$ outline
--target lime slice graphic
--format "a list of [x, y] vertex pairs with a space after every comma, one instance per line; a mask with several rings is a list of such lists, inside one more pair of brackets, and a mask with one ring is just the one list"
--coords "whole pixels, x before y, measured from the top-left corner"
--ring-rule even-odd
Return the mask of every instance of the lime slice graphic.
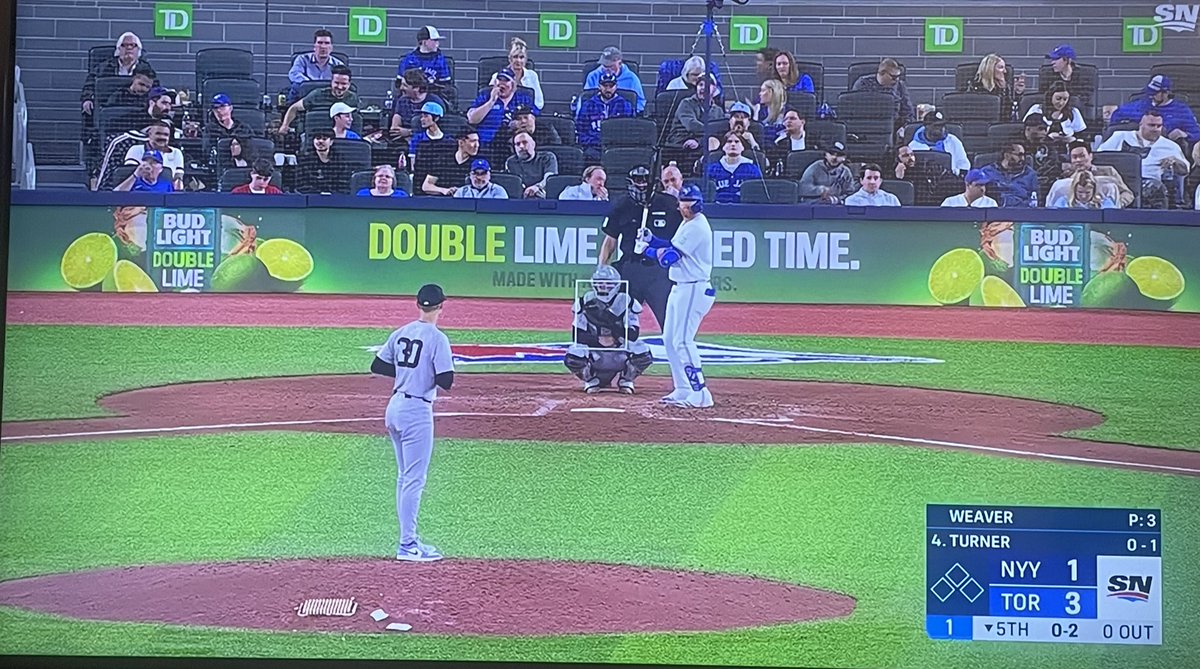
[[1155, 300], [1173, 300], [1181, 295], [1185, 286], [1184, 277], [1178, 268], [1170, 262], [1160, 257], [1152, 256], [1140, 256], [1130, 261], [1126, 268], [1126, 273], [1133, 279], [1142, 295]]
[[78, 238], [69, 245], [62, 258], [60, 267], [61, 275], [68, 286], [78, 290], [86, 289], [101, 283], [112, 270], [117, 260], [117, 248], [111, 236], [104, 233], [88, 233]]
[[[136, 264], [128, 260], [119, 260], [116, 264], [112, 273], [111, 286], [118, 292], [158, 292], [158, 288], [150, 277]], [[106, 278], [105, 286], [108, 290], [109, 282]]]
[[256, 292], [262, 289], [262, 285], [266, 279], [266, 270], [264, 264], [254, 256], [246, 253], [227, 257], [214, 271], [210, 287], [216, 292]]
[[1145, 299], [1140, 295], [1136, 285], [1130, 277], [1121, 271], [1109, 271], [1096, 274], [1083, 288], [1080, 302], [1083, 307], [1128, 309], [1137, 308], [1144, 308]]
[[266, 267], [269, 274], [276, 279], [288, 282], [297, 282], [307, 278], [313, 269], [314, 264], [312, 256], [302, 245], [289, 239], [275, 238], [259, 244], [255, 254]]
[[930, 270], [928, 285], [930, 292], [934, 299], [943, 304], [955, 304], [967, 299], [979, 285], [984, 276], [985, 268], [982, 260], [977, 252], [968, 248], [958, 248], [950, 251], [939, 257]]
[[994, 276], [985, 276], [981, 284], [982, 299], [984, 306], [993, 307], [1026, 307], [1025, 303], [1017, 292], [1006, 281]]

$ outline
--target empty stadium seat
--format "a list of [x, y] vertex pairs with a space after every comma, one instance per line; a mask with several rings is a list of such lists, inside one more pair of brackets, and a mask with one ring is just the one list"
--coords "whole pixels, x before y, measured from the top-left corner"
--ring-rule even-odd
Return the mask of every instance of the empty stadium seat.
[[508, 195], [510, 199], [522, 199], [524, 196], [524, 185], [520, 177], [516, 175], [502, 172], [493, 171], [491, 175], [491, 181], [504, 189]]
[[601, 146], [606, 149], [620, 147], [654, 147], [658, 140], [658, 132], [656, 123], [648, 118], [628, 117], [630, 118], [610, 118], [600, 121], [600, 128]]
[[207, 79], [220, 77], [239, 78], [250, 78], [253, 73], [254, 60], [253, 55], [250, 51], [242, 49], [220, 47], [214, 48], [202, 49], [196, 52], [195, 61], [196, 85], [195, 90], [204, 91], [204, 83]]
[[562, 192], [564, 190], [581, 182], [581, 171], [580, 175], [561, 174], [549, 177], [546, 183], [546, 199], [551, 200], [557, 200]]
[[745, 181], [741, 188], [741, 203], [771, 204], [794, 204], [798, 202], [798, 193], [799, 187], [796, 181], [784, 179], [758, 179]]
[[890, 179], [884, 179], [881, 184], [881, 189], [896, 196], [902, 206], [912, 206], [915, 201], [915, 190], [914, 185], [910, 182], [902, 180]]
[[556, 145], [537, 146], [537, 151], [546, 151], [554, 154], [558, 163], [559, 173], [576, 175], [581, 174], [585, 166], [585, 158], [581, 149], [576, 146]]
[[1142, 186], [1142, 158], [1137, 154], [1124, 151], [1105, 151], [1093, 153], [1093, 165], [1099, 165], [1110, 166], [1116, 169], [1128, 187], [1133, 191], [1135, 198], [1133, 206], [1140, 207]]
[[794, 151], [789, 153], [785, 161], [784, 174], [787, 178], [792, 179], [799, 180], [802, 176], [805, 170], [814, 162], [824, 159], [824, 151], [820, 149], [808, 149], [801, 151]]
[[223, 94], [229, 97], [231, 102], [235, 107], [250, 108], [256, 108], [261, 106], [263, 93], [263, 88], [257, 80], [246, 78], [213, 77], [205, 81], [200, 102], [201, 108], [207, 109], [213, 97], [219, 94]]
[[601, 162], [607, 173], [626, 174], [634, 167], [638, 165], [650, 166], [653, 162], [654, 150], [653, 146], [645, 146], [643, 147], [622, 147], [605, 149], [602, 154]]

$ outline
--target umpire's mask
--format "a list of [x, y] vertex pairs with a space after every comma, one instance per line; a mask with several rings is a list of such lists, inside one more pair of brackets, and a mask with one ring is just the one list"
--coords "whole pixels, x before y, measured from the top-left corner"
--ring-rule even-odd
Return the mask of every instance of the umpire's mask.
[[649, 169], [644, 166], [640, 165], [631, 169], [628, 174], [628, 193], [631, 200], [638, 205], [645, 206], [648, 201], [650, 190], [650, 182], [651, 174]]

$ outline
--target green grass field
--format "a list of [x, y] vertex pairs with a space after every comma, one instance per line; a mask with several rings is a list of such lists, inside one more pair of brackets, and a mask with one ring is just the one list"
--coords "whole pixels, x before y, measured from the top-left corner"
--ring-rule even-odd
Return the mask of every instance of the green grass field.
[[[795, 448], [728, 445], [658, 447], [439, 439], [421, 515], [422, 534], [452, 556], [547, 558], [631, 563], [751, 574], [845, 592], [858, 600], [856, 612], [846, 620], [723, 633], [614, 635], [526, 638], [406, 636], [291, 634], [74, 621], [0, 607], [0, 653], [348, 658], [385, 658], [930, 668], [1183, 667], [1200, 652], [1200, 634], [1190, 623], [1189, 605], [1200, 593], [1200, 529], [1194, 524], [1200, 481], [1195, 478], [874, 444]], [[381, 437], [286, 432], [180, 436], [94, 442], [4, 445], [0, 454], [0, 579], [128, 564], [330, 555], [388, 556], [395, 548], [394, 459], [390, 443]], [[1152, 647], [933, 642], [924, 635], [924, 511], [927, 503], [1156, 507], [1164, 510], [1164, 645]], [[709, 376], [763, 376], [960, 389], [1068, 403], [1104, 412], [1108, 421], [1080, 436], [1175, 448], [1200, 445], [1200, 410], [1193, 401], [1200, 351], [1179, 349], [862, 339], [704, 337], [708, 341], [774, 349], [929, 356], [946, 360], [938, 365], [800, 365], [705, 369]], [[95, 397], [124, 389], [189, 380], [364, 371], [371, 355], [359, 348], [380, 343], [387, 332], [372, 330], [16, 326], [7, 331], [4, 420], [101, 415]], [[452, 342], [527, 343], [558, 339], [545, 333], [451, 331]], [[531, 366], [534, 371], [565, 373], [555, 366]]]

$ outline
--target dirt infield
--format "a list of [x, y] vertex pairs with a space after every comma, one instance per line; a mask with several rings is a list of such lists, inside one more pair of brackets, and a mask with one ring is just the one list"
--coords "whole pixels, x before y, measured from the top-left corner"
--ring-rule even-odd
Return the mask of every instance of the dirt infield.
[[[890, 307], [855, 305], [735, 304], [718, 301], [704, 321], [701, 334], [763, 334], [949, 340], [1010, 341], [1168, 346], [1200, 348], [1200, 314], [1060, 309], [987, 309], [960, 307]], [[291, 294], [257, 295], [192, 294], [11, 293], [7, 299], [8, 324], [219, 326], [396, 327], [412, 315], [412, 297], [374, 297]], [[446, 328], [568, 331], [570, 320], [569, 301], [467, 298], [450, 300], [440, 324]]]
[[[611, 392], [585, 396], [569, 378], [542, 374], [463, 374], [456, 381], [454, 389], [436, 402], [438, 437], [532, 440], [589, 443], [648, 443], [643, 419], [614, 421], [602, 414], [621, 412], [655, 421], [653, 444], [755, 444], [802, 445], [807, 443], [864, 442], [965, 450], [1011, 457], [1036, 458], [1200, 476], [1200, 452], [1175, 450], [1079, 440], [1058, 435], [1101, 423], [1102, 415], [1084, 409], [1024, 399], [928, 389], [832, 383], [742, 379], [713, 379], [717, 405], [705, 411], [665, 407], [656, 400], [669, 389], [669, 378], [643, 377], [638, 395], [626, 396]], [[365, 375], [334, 375], [190, 383], [129, 391], [102, 398], [98, 404], [116, 415], [102, 418], [4, 423], [5, 443], [52, 443], [56, 441], [240, 430], [287, 430], [383, 434], [382, 417], [390, 391], [390, 379]]]
[[[538, 635], [713, 631], [766, 626], [849, 616], [856, 604], [850, 596], [794, 584], [730, 574], [713, 574], [633, 566], [560, 561], [449, 559], [436, 563], [420, 564], [378, 559], [333, 558], [139, 566], [39, 576], [0, 583], [0, 604], [78, 619], [130, 622], [157, 622], [195, 626], [311, 632], [385, 633], [385, 625], [396, 622], [412, 625], [409, 633], [430, 634], [531, 636]], [[353, 597], [358, 611], [347, 617], [297, 615], [303, 600]], [[380, 608], [390, 616], [377, 622], [369, 614]]]

